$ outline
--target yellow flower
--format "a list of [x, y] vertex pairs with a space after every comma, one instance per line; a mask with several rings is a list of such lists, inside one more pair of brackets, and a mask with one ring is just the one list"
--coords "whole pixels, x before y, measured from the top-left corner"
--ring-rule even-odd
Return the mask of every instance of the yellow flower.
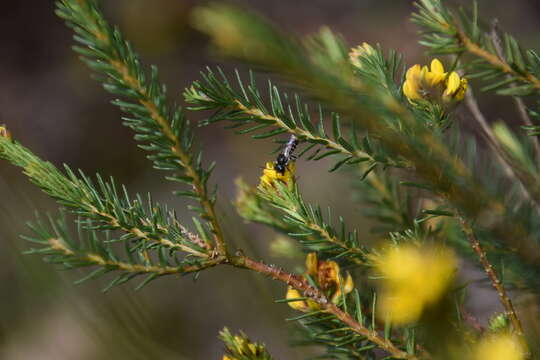
[[285, 172], [282, 174], [274, 169], [274, 162], [267, 162], [264, 171], [263, 169], [263, 174], [260, 178], [261, 182], [260, 181], [260, 186], [265, 187], [273, 187], [275, 180], [280, 181], [286, 184], [291, 184], [294, 180], [295, 162], [290, 162], [287, 166]]
[[524, 360], [526, 357], [526, 349], [524, 344], [517, 336], [507, 332], [491, 334], [484, 337], [476, 346], [473, 353], [473, 360]]
[[250, 359], [254, 358], [261, 359], [271, 359], [263, 344], [251, 341], [242, 331], [237, 335], [232, 335], [226, 327], [220, 334], [220, 337], [224, 342], [226, 346], [226, 354], [222, 356], [222, 360], [237, 360], [249, 358]]
[[349, 53], [349, 59], [350, 61], [355, 67], [360, 68], [362, 67], [361, 60], [359, 60], [363, 57], [372, 55], [375, 53], [375, 49], [370, 45], [369, 44], [364, 42], [362, 45], [355, 47], [357, 48], [352, 48]]
[[8, 139], [9, 140], [13, 139], [12, 138], [11, 132], [9, 131], [5, 125], [0, 125], [0, 137], [4, 137]]
[[[302, 296], [299, 291], [289, 286], [286, 295], [286, 300], [302, 298]], [[302, 300], [297, 300], [299, 301], [292, 301], [288, 302], [289, 306], [294, 309], [297, 310], [303, 311], [307, 306], [306, 302]]]
[[309, 253], [306, 258], [306, 262], [305, 260], [307, 273], [308, 274], [313, 277], [317, 276], [318, 268], [318, 261], [316, 253]]
[[403, 85], [403, 93], [413, 105], [422, 100], [442, 102], [444, 104], [450, 104], [463, 100], [468, 84], [466, 78], [461, 78], [457, 72], [451, 72], [449, 75], [445, 70], [443, 64], [437, 59], [433, 59], [429, 69], [426, 65], [422, 67], [417, 64], [408, 69], [406, 75], [406, 79]]
[[[342, 297], [342, 293], [349, 294], [354, 288], [354, 282], [351, 275], [347, 272], [345, 280], [341, 275], [339, 265], [334, 261], [318, 261], [316, 253], [309, 253], [306, 258], [306, 275], [308, 275], [316, 282], [323, 293], [330, 298], [333, 303], [338, 303]], [[288, 303], [293, 309], [305, 312], [315, 310], [320, 308], [319, 304], [309, 299], [305, 300], [293, 301]], [[294, 299], [303, 297], [299, 291], [289, 286], [286, 296], [287, 299]]]
[[407, 245], [393, 246], [383, 251], [383, 253], [372, 258], [377, 274], [383, 277], [381, 285], [381, 295], [378, 308], [379, 313], [388, 320], [396, 324], [406, 324], [418, 320], [425, 308], [438, 302], [452, 281], [456, 265], [456, 259], [454, 253], [445, 248], [422, 247], [411, 244]]

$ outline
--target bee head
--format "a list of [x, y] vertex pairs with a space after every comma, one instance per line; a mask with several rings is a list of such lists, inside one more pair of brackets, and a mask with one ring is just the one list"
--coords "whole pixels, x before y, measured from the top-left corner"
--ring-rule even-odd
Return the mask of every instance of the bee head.
[[283, 175], [285, 173], [286, 169], [286, 165], [285, 165], [281, 163], [277, 162], [274, 166], [274, 170], [279, 173]]

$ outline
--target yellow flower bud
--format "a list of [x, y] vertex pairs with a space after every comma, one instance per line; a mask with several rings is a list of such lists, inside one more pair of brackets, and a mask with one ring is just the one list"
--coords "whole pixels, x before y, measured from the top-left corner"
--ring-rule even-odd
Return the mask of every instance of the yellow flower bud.
[[351, 293], [354, 288], [354, 282], [352, 277], [349, 272], [348, 274], [347, 272], [347, 277], [345, 283], [343, 287], [343, 289], [345, 293], [346, 294]]
[[457, 101], [461, 101], [464, 99], [466, 91], [468, 87], [468, 81], [466, 78], [462, 78], [461, 81], [460, 88], [459, 88], [454, 96], [455, 100]]
[[318, 262], [316, 253], [312, 252], [314, 253], [309, 253], [306, 258], [306, 269], [307, 273], [311, 276], [316, 276], [318, 271]]
[[456, 72], [452, 72], [448, 78], [446, 89], [444, 93], [444, 96], [452, 96], [459, 88], [461, 84], [461, 81], [459, 76]]
[[12, 138], [11, 132], [9, 131], [5, 125], [1, 125], [0, 128], [0, 137], [4, 137], [8, 139], [9, 140], [13, 139]]
[[252, 343], [248, 343], [248, 345], [247, 345], [252, 355], [257, 355], [257, 350], [256, 346]]
[[436, 59], [433, 59], [430, 65], [431, 72], [438, 74], [446, 75], [445, 74], [444, 67], [442, 63], [438, 59], [434, 58]]
[[[308, 307], [307, 306], [306, 302], [302, 300], [300, 300], [296, 301], [288, 302], [288, 305], [292, 308], [296, 310], [302, 311], [306, 311]], [[292, 299], [301, 298], [302, 296], [299, 291], [289, 286], [288, 289], [286, 296], [286, 299]]]
[[[317, 259], [317, 253], [309, 253], [306, 258], [306, 274], [310, 276], [315, 281], [322, 292], [334, 303], [338, 303], [342, 297], [342, 294], [349, 294], [354, 288], [354, 282], [351, 275], [347, 272], [345, 280], [340, 274], [340, 266], [334, 261], [321, 261]], [[320, 309], [320, 304], [310, 299], [305, 300], [293, 301], [288, 303], [293, 309], [305, 312]], [[293, 299], [300, 298], [301, 294], [296, 290], [291, 287], [288, 287], [286, 298]]]

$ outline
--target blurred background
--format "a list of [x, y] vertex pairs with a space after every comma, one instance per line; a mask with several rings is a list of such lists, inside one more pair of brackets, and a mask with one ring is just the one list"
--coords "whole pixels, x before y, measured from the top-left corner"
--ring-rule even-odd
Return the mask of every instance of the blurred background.
[[[135, 293], [132, 284], [101, 293], [105, 281], [89, 282], [76, 286], [71, 283], [82, 274], [58, 272], [38, 258], [20, 254], [30, 246], [18, 237], [27, 232], [25, 222], [32, 219], [34, 210], [55, 212], [57, 206], [30, 184], [18, 169], [0, 161], [0, 359], [177, 359], [221, 359], [222, 345], [216, 338], [222, 326], [245, 330], [252, 339], [265, 342], [275, 358], [298, 359], [304, 350], [286, 346], [291, 326], [283, 320], [292, 313], [285, 304], [274, 304], [272, 300], [282, 297], [285, 291], [282, 285], [238, 270], [220, 267], [203, 272], [199, 279], [166, 277]], [[0, 16], [0, 124], [5, 123], [17, 139], [41, 156], [57, 165], [65, 163], [91, 174], [98, 172], [128, 186], [131, 192], [152, 192], [155, 199], [177, 209], [181, 218], [190, 219], [191, 215], [184, 211], [185, 204], [170, 193], [176, 186], [162, 179], [164, 174], [153, 170], [143, 151], [137, 148], [130, 130], [122, 126], [118, 109], [108, 104], [111, 99], [89, 75], [89, 71], [71, 50], [72, 34], [54, 14], [54, 1], [3, 1]], [[147, 64], [157, 64], [173, 100], [182, 101], [181, 93], [207, 65], [219, 65], [228, 70], [238, 67], [245, 72], [245, 65], [228, 62], [209, 51], [207, 39], [192, 29], [189, 22], [192, 8], [203, 3], [193, 0], [118, 0], [102, 2], [109, 20], [118, 25]], [[406, 63], [426, 62], [423, 50], [417, 43], [416, 27], [409, 21], [413, 1], [377, 0], [308, 0], [284, 1], [244, 0], [236, 3], [258, 11], [287, 31], [306, 36], [325, 24], [343, 35], [352, 46], [362, 42], [377, 43], [402, 53]], [[207, 160], [218, 161], [212, 180], [220, 186], [219, 206], [230, 240], [255, 257], [292, 269], [301, 264], [301, 259], [276, 259], [269, 249], [277, 235], [262, 227], [243, 224], [231, 205], [235, 195], [234, 180], [239, 176], [256, 185], [263, 164], [272, 159], [273, 143], [233, 135], [217, 126], [197, 130]], [[359, 205], [349, 202], [349, 181], [345, 175], [328, 174], [326, 164], [301, 162], [298, 166], [299, 181], [307, 200], [330, 206], [359, 229], [367, 227], [359, 213]], [[540, 2], [529, 0], [479, 0], [479, 9], [484, 19], [498, 18], [503, 29], [512, 33], [527, 47], [537, 47], [540, 36]], [[490, 120], [514, 116], [511, 99], [480, 97], [481, 104]], [[470, 308], [482, 321], [497, 308], [495, 297], [481, 297]], [[469, 264], [465, 276], [482, 277]], [[474, 131], [463, 114], [460, 119], [465, 127]], [[330, 183], [342, 191], [324, 191]], [[489, 287], [476, 288], [477, 293], [490, 293]], [[187, 114], [195, 122], [202, 114]]]

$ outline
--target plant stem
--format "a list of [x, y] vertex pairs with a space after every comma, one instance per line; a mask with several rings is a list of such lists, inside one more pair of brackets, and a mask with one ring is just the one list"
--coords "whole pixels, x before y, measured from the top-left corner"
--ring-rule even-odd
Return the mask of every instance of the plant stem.
[[460, 216], [458, 218], [462, 226], [463, 231], [467, 237], [472, 248], [478, 256], [479, 260], [490, 280], [493, 286], [499, 295], [500, 301], [504, 308], [506, 313], [512, 324], [514, 329], [519, 336], [523, 336], [523, 329], [520, 321], [517, 315], [511, 300], [507, 293], [494, 268], [489, 261], [485, 251], [476, 237], [472, 228], [467, 220]]
[[51, 249], [62, 252], [64, 255], [77, 258], [82, 261], [101, 267], [115, 269], [129, 273], [148, 274], [156, 274], [160, 276], [172, 274], [184, 274], [194, 272], [196, 272], [215, 266], [223, 261], [223, 258], [211, 260], [200, 265], [168, 266], [145, 265], [119, 261], [108, 260], [102, 257], [101, 255], [93, 253], [78, 253], [69, 248], [62, 239], [56, 238], [52, 238], [48, 240], [48, 242]]
[[507, 74], [511, 75], [521, 81], [531, 83], [536, 89], [540, 90], [540, 79], [539, 79], [529, 72], [525, 71], [522, 73], [518, 73], [504, 60], [498, 56], [484, 49], [467, 36], [456, 24], [454, 24], [457, 34], [457, 36], [460, 41], [470, 53], [483, 59]]
[[527, 188], [524, 184], [522, 180], [514, 170], [507, 158], [504, 151], [495, 137], [485, 117], [479, 108], [478, 103], [474, 95], [472, 88], [469, 88], [466, 93], [465, 102], [472, 116], [480, 126], [483, 136], [486, 140], [487, 144], [492, 148], [496, 157], [499, 161], [505, 174], [510, 178], [518, 180], [520, 190], [523, 196], [529, 203], [534, 204], [537, 210], [540, 211], [540, 207]]
[[333, 315], [341, 321], [349, 326], [353, 331], [367, 339], [390, 354], [397, 359], [401, 359], [418, 360], [416, 356], [408, 353], [400, 349], [389, 340], [379, 335], [377, 331], [371, 330], [359, 323], [349, 314], [345, 312], [326, 298], [326, 296], [318, 289], [310, 285], [307, 280], [297, 275], [285, 272], [279, 268], [255, 261], [245, 256], [242, 255], [229, 258], [229, 264], [239, 268], [248, 269], [270, 277], [275, 280], [283, 282], [301, 292], [305, 296], [319, 304], [324, 311]]
[[[91, 212], [103, 218], [105, 222], [112, 226], [125, 232], [133, 235], [147, 242], [159, 244], [168, 248], [186, 252], [193, 254], [195, 256], [202, 258], [206, 258], [210, 255], [206, 253], [198, 251], [188, 246], [178, 243], [173, 242], [166, 237], [158, 236], [154, 236], [144, 231], [137, 227], [129, 227], [122, 224], [118, 218], [111, 214], [98, 210], [91, 204], [84, 204], [89, 208]], [[186, 232], [182, 234], [187, 238], [196, 236], [195, 235]], [[161, 228], [160, 230], [168, 234], [168, 229]], [[202, 240], [195, 244], [201, 246]], [[207, 248], [211, 247], [207, 243]]]
[[[502, 45], [498, 29], [498, 19], [494, 19], [492, 22], [492, 27], [490, 35], [493, 44], [498, 55], [500, 59], [505, 59]], [[530, 118], [527, 113], [527, 109], [525, 104], [522, 98], [518, 96], [512, 96], [513, 99], [519, 114], [524, 124], [528, 126], [532, 126], [533, 124]], [[537, 163], [540, 162], [540, 145], [537, 137], [535, 136], [530, 140], [533, 142], [535, 150]], [[516, 84], [512, 82], [508, 86], [512, 88], [516, 87]], [[508, 79], [512, 76], [508, 75]]]
[[[209, 196], [203, 180], [195, 168], [193, 167], [191, 154], [184, 152], [181, 141], [172, 129], [169, 121], [160, 109], [151, 95], [148, 89], [123, 59], [120, 53], [114, 48], [114, 56], [107, 60], [125, 83], [136, 93], [139, 104], [143, 106], [150, 115], [154, 122], [159, 125], [161, 131], [172, 143], [170, 149], [184, 168], [187, 176], [193, 179], [192, 181], [193, 189], [197, 195], [202, 206], [211, 225], [217, 252], [222, 255], [226, 255], [227, 251], [222, 230], [216, 216], [214, 205]], [[111, 34], [103, 24], [96, 19], [87, 0], [77, 0], [85, 13], [87, 24], [93, 24], [92, 28], [86, 27], [87, 31], [91, 32], [96, 39], [101, 42], [107, 47], [112, 47], [113, 42], [111, 38]]]
[[[357, 158], [362, 158], [367, 159], [371, 162], [376, 162], [372, 155], [358, 149], [351, 152], [339, 143], [333, 141], [328, 138], [316, 136], [308, 131], [298, 127], [292, 129], [280, 118], [270, 114], [267, 114], [257, 108], [250, 108], [241, 103], [238, 99], [234, 103], [234, 108], [246, 114], [259, 119], [273, 121], [275, 125], [286, 130], [291, 134], [295, 135], [301, 139], [307, 139], [316, 143], [323, 144], [326, 148], [339, 151], [341, 154], [351, 156]], [[396, 161], [391, 164], [392, 166], [401, 167], [411, 167], [411, 164], [405, 161]]]

